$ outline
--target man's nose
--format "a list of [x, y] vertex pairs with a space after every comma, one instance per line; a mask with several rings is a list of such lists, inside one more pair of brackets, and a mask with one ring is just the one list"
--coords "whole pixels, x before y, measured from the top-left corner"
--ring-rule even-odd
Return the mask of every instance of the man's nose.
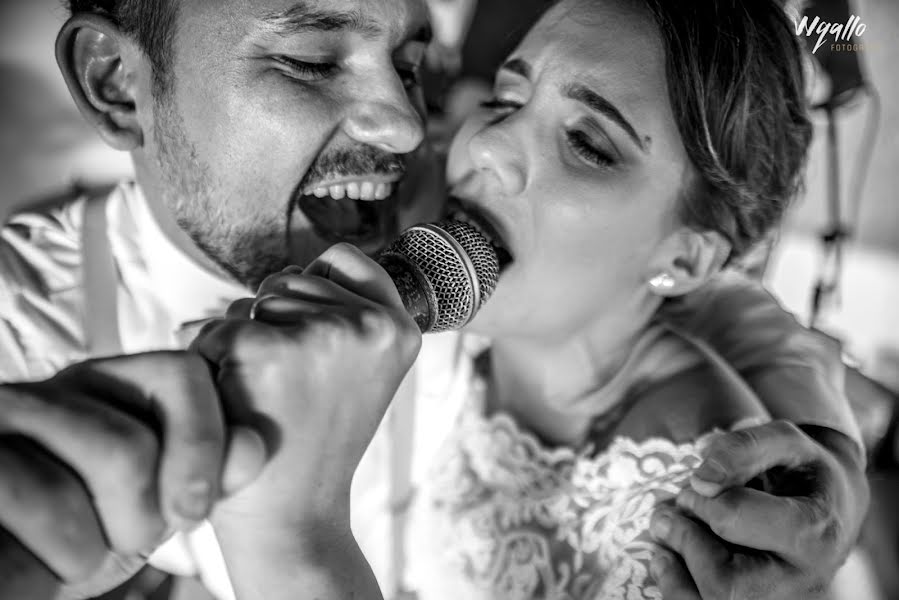
[[506, 196], [514, 196], [522, 192], [527, 184], [527, 169], [522, 142], [516, 140], [507, 126], [500, 124], [490, 124], [478, 132], [470, 139], [468, 149], [472, 162], [481, 173], [489, 179], [488, 185], [497, 186], [496, 192]]
[[377, 147], [391, 153], [402, 154], [414, 151], [421, 143], [424, 136], [424, 129], [422, 118], [413, 106], [405, 89], [394, 73], [390, 80], [368, 88], [363, 99], [353, 105], [344, 122], [344, 130], [347, 135], [358, 142]]

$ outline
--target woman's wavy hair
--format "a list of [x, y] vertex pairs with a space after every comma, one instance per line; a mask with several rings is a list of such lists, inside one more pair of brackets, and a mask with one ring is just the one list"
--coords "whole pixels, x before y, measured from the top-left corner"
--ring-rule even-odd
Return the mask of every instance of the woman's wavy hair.
[[71, 14], [86, 13], [100, 14], [110, 18], [126, 34], [133, 37], [151, 61], [154, 94], [160, 96], [169, 90], [173, 78], [171, 68], [173, 60], [173, 42], [176, 30], [178, 9], [177, 0], [66, 0]]
[[733, 258], [746, 251], [776, 225], [799, 190], [813, 128], [808, 117], [801, 49], [795, 29], [780, 2], [773, 0], [693, 0], [684, 3], [667, 0], [643, 0], [656, 20], [664, 44], [669, 96], [682, 140], [696, 173], [692, 182], [686, 187], [680, 206], [680, 220], [693, 229], [717, 231], [731, 243]]

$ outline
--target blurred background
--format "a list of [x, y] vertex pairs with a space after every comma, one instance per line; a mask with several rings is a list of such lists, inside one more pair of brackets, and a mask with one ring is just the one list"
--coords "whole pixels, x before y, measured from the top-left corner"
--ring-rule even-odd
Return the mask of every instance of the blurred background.
[[[844, 582], [844, 598], [899, 598], [899, 524], [895, 508], [899, 493], [895, 467], [897, 459], [895, 390], [899, 390], [899, 102], [899, 3], [895, 0], [817, 1], [791, 7], [797, 17], [804, 12], [843, 23], [850, 13], [867, 26], [864, 34], [851, 40], [861, 46], [841, 53], [828, 52], [829, 42], [807, 61], [812, 78], [813, 121], [817, 125], [803, 194], [788, 217], [771, 249], [760, 262], [766, 283], [781, 301], [805, 323], [814, 325], [843, 341], [847, 360], [867, 377], [855, 380], [855, 398], [872, 457], [872, 520], [866, 532], [867, 559], [849, 566], [859, 571]], [[57, 195], [77, 184], [104, 184], [129, 175], [131, 168], [127, 155], [108, 149], [77, 113], [54, 62], [54, 38], [66, 15], [61, 0], [0, 0], [0, 217]], [[437, 39], [429, 54], [427, 78], [431, 135], [439, 143], [446, 140], [466, 113], [489, 93], [493, 71], [549, 2], [545, 0], [429, 0]]]

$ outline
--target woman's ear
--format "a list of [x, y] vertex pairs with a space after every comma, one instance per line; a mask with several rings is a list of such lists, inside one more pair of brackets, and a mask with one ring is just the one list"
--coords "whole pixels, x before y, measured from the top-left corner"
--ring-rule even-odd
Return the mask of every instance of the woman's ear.
[[721, 269], [731, 251], [731, 245], [721, 234], [711, 231], [696, 231], [682, 226], [662, 242], [653, 254], [646, 279], [650, 291], [657, 295], [666, 297], [679, 296], [694, 291]]
[[97, 130], [106, 142], [117, 150], [130, 151], [143, 144], [143, 132], [138, 122], [136, 110], [136, 87], [134, 75], [127, 67], [124, 56], [133, 44], [108, 17], [96, 14], [76, 14], [65, 23], [56, 39], [56, 54], [57, 62], [71, 94], [80, 112]]

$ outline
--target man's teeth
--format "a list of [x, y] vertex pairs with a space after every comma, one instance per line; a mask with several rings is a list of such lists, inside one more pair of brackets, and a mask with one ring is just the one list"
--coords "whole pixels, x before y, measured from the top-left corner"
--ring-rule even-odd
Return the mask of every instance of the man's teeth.
[[392, 183], [365, 181], [355, 181], [342, 184], [336, 184], [328, 186], [321, 186], [313, 189], [307, 194], [312, 194], [319, 198], [323, 198], [327, 196], [339, 200], [347, 197], [351, 199], [366, 200], [382, 200], [391, 195], [394, 187]]

